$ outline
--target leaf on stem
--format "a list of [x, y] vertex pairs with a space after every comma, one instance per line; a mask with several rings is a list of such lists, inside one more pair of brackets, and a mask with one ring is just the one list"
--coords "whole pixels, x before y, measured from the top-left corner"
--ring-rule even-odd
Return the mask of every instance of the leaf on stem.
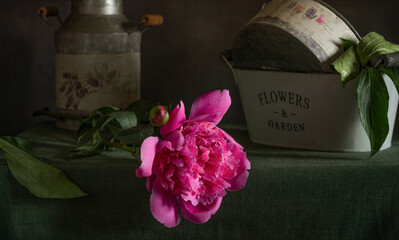
[[149, 112], [152, 108], [154, 106], [150, 101], [144, 100], [137, 100], [129, 105], [126, 109], [126, 111], [131, 111], [135, 112], [137, 119], [138, 122], [140, 123], [144, 123], [148, 122], [149, 115], [148, 117]]
[[124, 130], [137, 126], [137, 118], [134, 112], [130, 111], [116, 111], [108, 114], [106, 115], [114, 118], [120, 125], [122, 130]]
[[353, 42], [353, 41], [341, 38], [340, 38], [344, 52], [348, 50], [349, 48], [353, 46], [355, 49], [357, 45], [357, 43]]
[[154, 131], [154, 127], [152, 126], [139, 126], [120, 132], [116, 137], [117, 139], [127, 144], [137, 146], [141, 145], [142, 142], [148, 137], [153, 135]]
[[119, 132], [123, 131], [122, 130], [119, 123], [114, 121], [109, 122], [106, 126], [105, 124], [104, 128], [105, 130], [109, 132], [112, 136], [117, 136]]
[[350, 46], [339, 58], [332, 63], [331, 68], [334, 71], [340, 73], [341, 77], [341, 80], [344, 86], [349, 81], [354, 79], [359, 75], [361, 68], [361, 66], [357, 56], [356, 51], [354, 46]]
[[356, 51], [358, 55], [362, 66], [366, 66], [366, 64], [369, 60], [375, 56], [386, 54], [390, 54], [399, 51], [399, 45], [391, 43], [391, 42], [385, 40], [385, 38], [381, 35], [377, 33], [373, 32], [371, 32], [361, 39], [358, 45], [357, 46]]
[[100, 137], [99, 131], [97, 131], [93, 134], [92, 138], [87, 143], [72, 150], [68, 155], [69, 158], [78, 157], [83, 157], [90, 156], [101, 153], [104, 151], [104, 147], [101, 136]]
[[93, 114], [88, 118], [83, 121], [79, 127], [78, 131], [77, 132], [78, 142], [80, 142], [83, 137], [92, 129], [96, 126], [97, 119], [101, 117], [100, 116], [99, 114]]
[[369, 138], [371, 148], [370, 157], [377, 153], [380, 149], [386, 138], [389, 130], [389, 124], [387, 115], [388, 111], [389, 94], [383, 78], [378, 70], [374, 68], [366, 68], [361, 71], [357, 91], [357, 99], [360, 118], [363, 126]]
[[[67, 176], [62, 171], [47, 164], [39, 160], [28, 153], [20, 149], [2, 138], [0, 140], [0, 147], [5, 153], [8, 166], [11, 172], [18, 182], [29, 190], [31, 193], [40, 198], [62, 198], [62, 199], [79, 197], [87, 195], [82, 190], [69, 180]], [[19, 140], [15, 139], [10, 142], [26, 145]], [[7, 137], [8, 140], [13, 137]]]
[[106, 115], [113, 112], [121, 110], [120, 109], [115, 107], [109, 106], [107, 107], [103, 107], [99, 108], [93, 112], [95, 113], [99, 112], [100, 113], [103, 115]]
[[381, 67], [377, 69], [379, 70], [379, 71], [386, 74], [393, 82], [399, 94], [399, 69], [395, 67], [387, 68], [383, 68]]
[[0, 139], [2, 139], [13, 145], [18, 148], [26, 152], [31, 155], [33, 155], [33, 149], [29, 142], [24, 139], [17, 137], [5, 136], [1, 136]]

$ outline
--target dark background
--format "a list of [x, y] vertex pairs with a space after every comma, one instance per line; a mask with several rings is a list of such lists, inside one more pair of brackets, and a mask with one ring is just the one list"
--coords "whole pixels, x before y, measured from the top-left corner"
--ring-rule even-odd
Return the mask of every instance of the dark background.
[[[232, 105], [223, 122], [232, 122], [245, 123], [238, 89], [234, 82], [232, 74], [220, 57], [222, 50], [231, 48], [234, 37], [243, 25], [255, 15], [265, 1], [260, 0], [125, 0], [124, 13], [134, 24], [138, 23], [141, 16], [150, 13], [162, 14], [165, 20], [162, 26], [152, 28], [145, 32], [142, 39], [142, 98], [151, 99], [165, 104], [169, 103], [176, 104], [180, 99], [184, 101], [188, 110], [194, 98], [208, 91], [216, 89], [229, 89], [233, 100]], [[37, 0], [0, 0], [0, 135], [15, 135], [37, 122], [48, 118], [32, 116], [32, 112], [46, 106], [54, 111], [54, 52], [53, 33], [44, 21], [37, 16], [37, 10], [40, 6], [53, 5], [59, 7], [61, 16], [64, 20], [70, 12], [70, 0], [41, 1]], [[324, 0], [346, 17], [362, 36], [371, 31], [376, 31], [392, 42], [399, 43], [399, 0]], [[56, 26], [56, 19], [51, 19]]]

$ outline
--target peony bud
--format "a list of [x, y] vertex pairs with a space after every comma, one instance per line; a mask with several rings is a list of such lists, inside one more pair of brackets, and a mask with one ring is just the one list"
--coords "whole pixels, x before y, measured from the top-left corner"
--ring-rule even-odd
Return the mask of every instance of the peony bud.
[[153, 107], [149, 113], [149, 119], [151, 124], [157, 127], [159, 127], [164, 126], [167, 122], [169, 118], [169, 114], [165, 107], [160, 105], [156, 105], [158, 106]]

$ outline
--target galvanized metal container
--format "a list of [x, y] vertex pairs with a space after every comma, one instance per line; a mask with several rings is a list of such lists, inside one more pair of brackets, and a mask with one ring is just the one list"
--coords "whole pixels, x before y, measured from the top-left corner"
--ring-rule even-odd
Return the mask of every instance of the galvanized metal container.
[[[330, 151], [342, 151], [359, 152], [370, 151], [370, 145], [368, 137], [361, 123], [358, 110], [356, 94], [357, 80], [349, 82], [343, 89], [339, 74], [307, 73], [284, 72], [256, 70], [234, 69], [235, 74], [240, 93], [250, 138], [254, 142], [273, 146]], [[399, 98], [395, 87], [387, 75], [383, 77], [388, 88], [390, 98], [388, 116], [390, 128], [387, 137], [380, 150], [390, 148], [392, 139]]]
[[[356, 91], [357, 81], [349, 82], [344, 89], [341, 84], [340, 75], [330, 72], [329, 65], [343, 52], [340, 38], [348, 39], [357, 42], [360, 38], [356, 32], [342, 16], [329, 6], [320, 1], [308, 0], [272, 0], [261, 9], [243, 28], [237, 35], [231, 52], [232, 62], [226, 61], [231, 68], [239, 88], [240, 93], [250, 138], [253, 142], [275, 146], [315, 150], [336, 151], [370, 151], [370, 145], [368, 137], [361, 123], [357, 106]], [[399, 98], [396, 90], [388, 76], [384, 76], [390, 95], [388, 116], [390, 126], [389, 133], [381, 149], [390, 148]]]
[[263, 6], [261, 10], [246, 24], [238, 34], [235, 39], [232, 50], [232, 54], [234, 61], [234, 67], [238, 68], [253, 69], [277, 69], [287, 71], [312, 72], [324, 72], [329, 71], [329, 66], [342, 52], [340, 38], [342, 38], [358, 42], [360, 38], [352, 26], [336, 11], [331, 7], [321, 1], [307, 0], [273, 0]]
[[[140, 98], [140, 57], [141, 35], [144, 28], [132, 25], [123, 14], [123, 0], [72, 0], [72, 11], [66, 20], [54, 33], [56, 58], [55, 68], [56, 84], [56, 112], [86, 116], [95, 109], [104, 106], [126, 107], [130, 103]], [[66, 121], [58, 121], [57, 126], [64, 128], [76, 128], [76, 124]], [[162, 17], [158, 15], [156, 21], [146, 25], [157, 25], [162, 23]], [[145, 23], [149, 19], [144, 17], [141, 23]]]

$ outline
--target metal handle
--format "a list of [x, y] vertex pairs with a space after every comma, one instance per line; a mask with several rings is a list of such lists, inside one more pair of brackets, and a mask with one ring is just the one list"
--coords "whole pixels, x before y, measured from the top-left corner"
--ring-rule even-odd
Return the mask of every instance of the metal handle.
[[397, 53], [378, 55], [380, 56], [376, 56], [370, 59], [369, 64], [374, 67], [382, 67], [386, 68], [395, 67], [399, 67], [399, 52], [395, 52]]
[[351, 24], [345, 17], [332, 7], [326, 3], [321, 0], [315, 0], [319, 3], [331, 11], [336, 15], [352, 30], [353, 33], [357, 38], [359, 42], [361, 39], [361, 37], [354, 27]]
[[55, 29], [51, 23], [48, 20], [47, 16], [57, 16], [59, 23], [62, 24], [62, 21], [58, 13], [58, 8], [55, 6], [43, 6], [39, 8], [37, 12], [40, 17], [46, 22], [53, 31], [55, 31]]
[[143, 16], [142, 16], [140, 21], [136, 28], [140, 30], [142, 32], [146, 31], [149, 27], [154, 26], [162, 25], [163, 23], [163, 16], [158, 14], [147, 14]]
[[224, 50], [221, 55], [221, 56], [223, 60], [229, 68], [230, 69], [232, 73], [236, 84], [238, 84], [235, 72], [231, 62], [233, 61], [232, 55], [232, 51], [230, 49], [228, 50]]
[[153, 26], [162, 25], [163, 23], [163, 16], [158, 14], [146, 14], [148, 15], [144, 15], [141, 19], [144, 26]]
[[58, 13], [58, 8], [54, 6], [43, 6], [38, 9], [38, 15], [42, 16], [43, 17], [52, 16], [56, 16]]

